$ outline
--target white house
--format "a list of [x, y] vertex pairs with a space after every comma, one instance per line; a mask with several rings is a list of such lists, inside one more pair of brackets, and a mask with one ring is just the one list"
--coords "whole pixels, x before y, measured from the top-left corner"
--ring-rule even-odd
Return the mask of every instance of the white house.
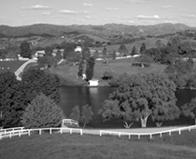
[[81, 46], [77, 46], [74, 51], [77, 52], [82, 52], [82, 50]]
[[91, 87], [95, 87], [99, 85], [99, 80], [95, 79], [90, 80], [88, 81], [89, 83], [90, 88]]
[[36, 51], [37, 52], [33, 55], [37, 58], [40, 57], [43, 57], [45, 54], [45, 50], [40, 50]]

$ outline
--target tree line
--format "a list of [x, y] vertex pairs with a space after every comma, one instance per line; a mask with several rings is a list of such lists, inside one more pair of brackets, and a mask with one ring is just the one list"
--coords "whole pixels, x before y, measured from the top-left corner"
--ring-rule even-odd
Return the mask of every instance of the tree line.
[[176, 86], [174, 82], [170, 80], [167, 76], [158, 74], [139, 74], [130, 76], [127, 75], [120, 79], [118, 85], [117, 90], [110, 94], [108, 99], [104, 103], [103, 108], [101, 108], [99, 112], [102, 116], [104, 120], [111, 120], [117, 118], [123, 121], [124, 127], [129, 128], [136, 122], [140, 122], [142, 127], [146, 127], [148, 121], [150, 117], [156, 126], [160, 126], [165, 122], [179, 118], [180, 115], [182, 115], [193, 118], [195, 121], [196, 113], [196, 109], [195, 105], [196, 101], [194, 98], [189, 104], [186, 104], [181, 107], [176, 106], [176, 98], [175, 94], [176, 90]]

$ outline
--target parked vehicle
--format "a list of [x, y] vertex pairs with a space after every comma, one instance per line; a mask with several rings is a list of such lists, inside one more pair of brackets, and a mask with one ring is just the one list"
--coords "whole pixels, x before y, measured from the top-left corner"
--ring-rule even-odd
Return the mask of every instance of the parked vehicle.
[[63, 118], [61, 127], [75, 128], [78, 128], [79, 126], [79, 122], [75, 120], [71, 119], [64, 119]]

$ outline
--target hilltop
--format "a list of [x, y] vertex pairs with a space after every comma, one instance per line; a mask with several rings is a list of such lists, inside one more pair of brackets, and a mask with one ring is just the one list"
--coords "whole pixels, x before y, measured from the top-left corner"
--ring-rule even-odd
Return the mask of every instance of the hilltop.
[[132, 25], [114, 24], [96, 25], [74, 25], [64, 26], [60, 25], [44, 24], [37, 24], [26, 26], [20, 26], [14, 27], [3, 25], [0, 26], [0, 36], [3, 37], [18, 37], [34, 35], [45, 36], [58, 36], [66, 34], [90, 34], [104, 37], [104, 36], [108, 37], [112, 34], [130, 34], [138, 36], [151, 35], [155, 36], [156, 35], [168, 34], [177, 32], [189, 29], [195, 29], [190, 27], [183, 24], [178, 24], [165, 23], [161, 24], [144, 26], [146, 25], [140, 25], [136, 26]]

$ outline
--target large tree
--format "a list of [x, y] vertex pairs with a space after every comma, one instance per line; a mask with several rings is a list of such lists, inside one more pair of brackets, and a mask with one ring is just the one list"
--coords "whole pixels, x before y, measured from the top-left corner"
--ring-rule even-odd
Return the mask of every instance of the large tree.
[[58, 88], [60, 86], [60, 82], [58, 77], [54, 75], [49, 72], [35, 69], [31, 69], [26, 72], [23, 73], [22, 77], [23, 89], [25, 93], [26, 98], [30, 101], [39, 93], [44, 93], [45, 95], [51, 97], [58, 105], [60, 98]]
[[30, 45], [27, 41], [23, 41], [20, 46], [20, 55], [25, 58], [31, 58], [31, 50]]
[[36, 96], [36, 98], [32, 100], [30, 104], [26, 108], [22, 117], [22, 123], [25, 128], [31, 128], [56, 127], [60, 126], [61, 123], [64, 116], [63, 112], [59, 106], [57, 106], [53, 100], [43, 94], [39, 94], [41, 95]]
[[83, 128], [85, 128], [86, 127], [86, 123], [87, 125], [93, 118], [94, 112], [93, 114], [92, 108], [88, 105], [83, 105], [81, 108], [81, 111], [79, 106], [77, 106], [73, 107], [72, 111], [69, 117], [72, 119], [76, 120], [77, 121], [82, 124], [83, 124]]
[[94, 57], [90, 57], [86, 62], [86, 77], [88, 81], [92, 79], [93, 78], [94, 70], [95, 61]]
[[135, 46], [134, 45], [131, 51], [131, 56], [133, 56], [137, 54], [137, 51]]
[[175, 84], [169, 80], [169, 79], [162, 75], [150, 74], [145, 74], [143, 75], [133, 75], [127, 80], [120, 84], [117, 90], [111, 94], [108, 100], [106, 100], [102, 109], [102, 115], [105, 119], [118, 118], [122, 119], [125, 123], [132, 122], [140, 120], [142, 127], [146, 127], [147, 121], [150, 117], [157, 123], [161, 123], [166, 120], [171, 120], [179, 116], [179, 110], [176, 104], [175, 90], [176, 90]]
[[93, 118], [94, 112], [93, 114], [92, 108], [88, 105], [84, 105], [83, 107], [82, 105], [81, 115], [80, 122], [83, 123], [83, 128], [85, 128], [86, 124], [88, 124]]
[[74, 106], [72, 109], [70, 116], [69, 115], [70, 118], [79, 122], [80, 120], [80, 107], [78, 106]]
[[20, 121], [20, 117], [24, 108], [24, 105], [20, 87], [20, 83], [22, 82], [17, 81], [15, 76], [14, 73], [9, 72], [5, 72], [0, 74], [0, 110], [1, 116], [0, 123], [1, 121], [1, 126], [6, 127], [11, 127], [18, 126], [18, 125]]
[[125, 44], [121, 44], [119, 47], [118, 51], [121, 55], [126, 56], [127, 56], [129, 51], [128, 50]]
[[183, 115], [184, 115], [193, 119], [194, 119], [196, 125], [196, 98], [193, 98], [190, 103], [188, 103], [182, 106], [182, 111]]
[[146, 44], [144, 43], [142, 43], [140, 49], [140, 54], [144, 54], [144, 53], [146, 50]]

